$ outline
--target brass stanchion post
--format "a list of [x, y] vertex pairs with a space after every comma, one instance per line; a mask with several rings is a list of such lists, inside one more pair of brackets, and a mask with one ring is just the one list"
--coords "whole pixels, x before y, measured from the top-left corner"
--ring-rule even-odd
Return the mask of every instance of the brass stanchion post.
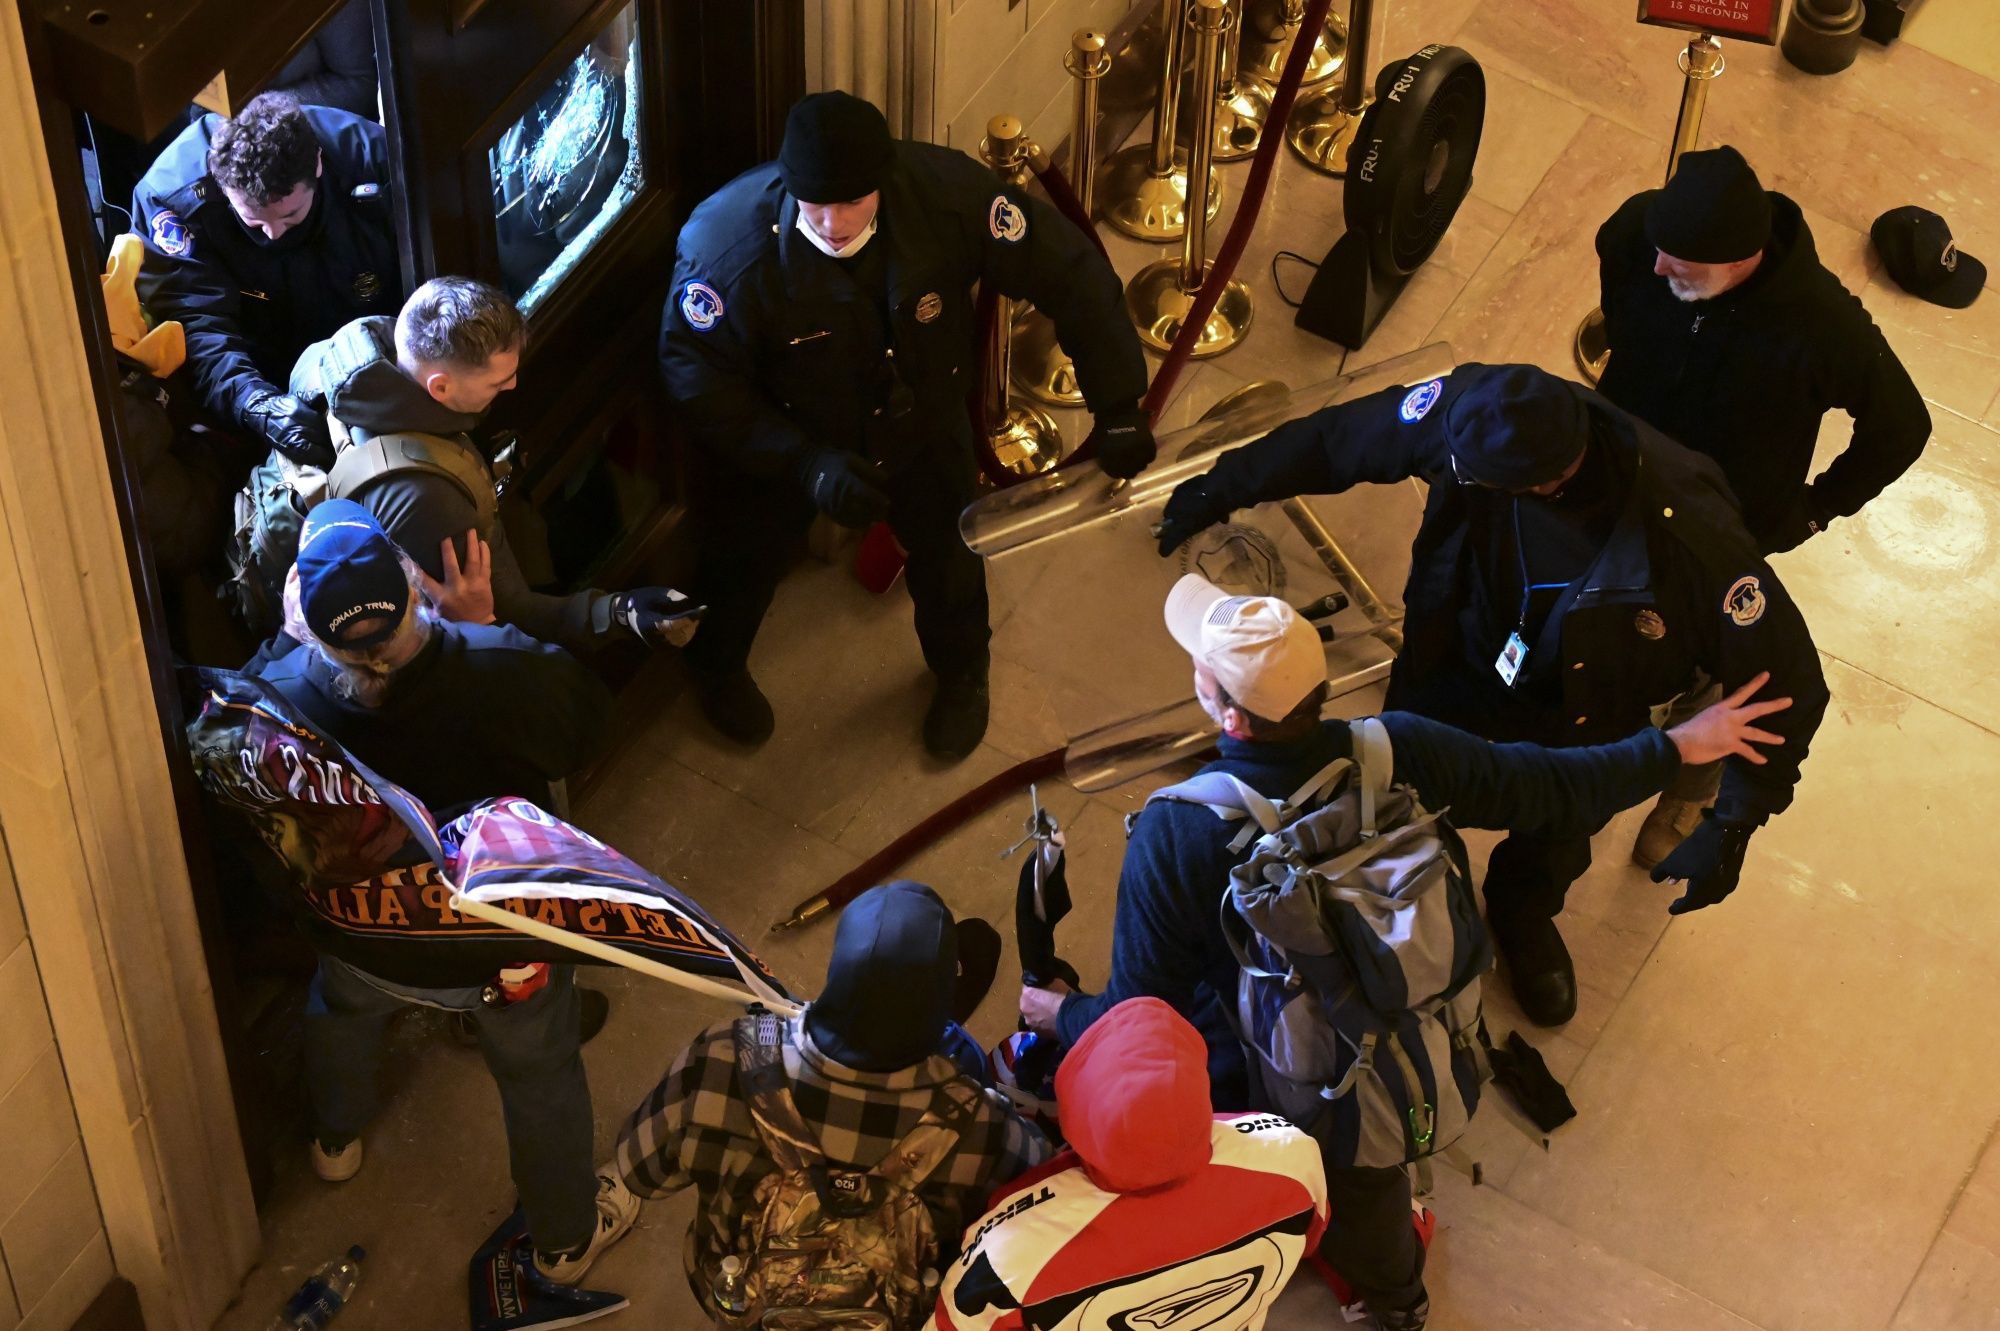
[[[1670, 182], [1683, 156], [1697, 145], [1709, 84], [1724, 71], [1725, 62], [1719, 39], [1703, 32], [1692, 39], [1677, 59], [1685, 81], [1664, 179]], [[1602, 308], [1593, 308], [1578, 326], [1573, 343], [1573, 354], [1581, 373], [1590, 384], [1597, 385], [1611, 357]]]
[[1240, 60], [1246, 31], [1241, 7], [1247, 0], [1231, 0], [1226, 15], [1224, 50], [1217, 84], [1207, 93], [1217, 101], [1210, 149], [1216, 162], [1241, 160], [1253, 154], [1270, 114], [1272, 94], [1269, 87], [1243, 73]]
[[[1143, 342], [1161, 352], [1170, 350], [1201, 288], [1207, 271], [1206, 224], [1211, 211], [1197, 198], [1188, 210], [1181, 257], [1152, 263], [1135, 275], [1126, 291], [1127, 306]], [[1215, 356], [1238, 345], [1247, 333], [1253, 312], [1250, 293], [1242, 281], [1230, 280], [1203, 327], [1192, 354], [1197, 357]], [[1220, 67], [1226, 0], [1195, 0], [1186, 18], [1195, 38], [1196, 88], [1214, 88]], [[1198, 98], [1189, 180], [1198, 184], [1212, 179], [1210, 161], [1216, 104], [1212, 97]]]
[[[1003, 295], [996, 295], [987, 344], [987, 361], [983, 368], [984, 418], [991, 455], [1004, 469], [1025, 477], [1049, 471], [1061, 460], [1064, 451], [1058, 425], [1044, 410], [1028, 405], [1013, 405], [1009, 394], [1015, 302]], [[1037, 152], [1018, 117], [1003, 114], [992, 117], [980, 146], [982, 159], [1007, 183], [1024, 187], [1030, 173], [1030, 159]]]
[[[1281, 0], [1278, 7], [1279, 23], [1268, 32], [1258, 30], [1249, 7], [1256, 0], [1245, 0], [1245, 26], [1239, 64], [1244, 73], [1271, 87], [1280, 79], [1293, 40], [1303, 23], [1305, 0]], [[1329, 12], [1309, 58], [1301, 90], [1317, 90], [1337, 76], [1343, 66], [1348, 46], [1348, 31], [1344, 19]]]
[[1336, 87], [1312, 99], [1300, 102], [1288, 125], [1288, 142], [1312, 169], [1340, 178], [1346, 174], [1348, 156], [1363, 113], [1372, 100], [1370, 54], [1373, 0], [1349, 0], [1348, 41], [1342, 78]]
[[[1086, 216], [1092, 215], [1095, 180], [1099, 82], [1112, 66], [1105, 33], [1086, 28], [1076, 30], [1064, 62], [1075, 83], [1069, 161], [1070, 185]], [[1051, 319], [1031, 307], [1022, 306], [1013, 327], [1012, 380], [1015, 388], [1049, 405], [1076, 407], [1085, 403], [1071, 361], [1058, 342]]]
[[1188, 156], [1176, 146], [1185, 12], [1189, 0], [1162, 0], [1164, 71], [1155, 103], [1152, 143], [1127, 145], [1107, 161], [1101, 185], [1104, 219], [1126, 234], [1145, 241], [1168, 241], [1180, 238], [1185, 230], [1188, 199], [1198, 191], [1206, 200], [1207, 218], [1213, 219], [1222, 199], [1211, 167], [1197, 190], [1192, 187]]

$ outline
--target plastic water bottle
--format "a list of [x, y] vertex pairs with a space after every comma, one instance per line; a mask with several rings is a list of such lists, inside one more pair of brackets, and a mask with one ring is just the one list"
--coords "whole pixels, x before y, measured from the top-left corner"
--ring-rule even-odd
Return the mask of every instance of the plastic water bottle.
[[731, 1318], [744, 1316], [749, 1310], [749, 1292], [741, 1257], [733, 1254], [722, 1258], [712, 1290], [717, 1309]]
[[360, 1277], [365, 1250], [359, 1245], [350, 1248], [345, 1256], [327, 1262], [302, 1284], [269, 1326], [268, 1331], [320, 1331], [330, 1323], [351, 1297]]

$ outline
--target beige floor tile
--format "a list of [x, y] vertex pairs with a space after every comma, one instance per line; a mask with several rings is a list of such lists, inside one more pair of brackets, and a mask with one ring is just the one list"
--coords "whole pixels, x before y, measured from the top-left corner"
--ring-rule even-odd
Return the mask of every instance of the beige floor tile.
[[1992, 1250], [1966, 1241], [1947, 1231], [1940, 1235], [1890, 1326], [1890, 1331], [2000, 1331], [2000, 1256]]
[[[1984, 891], [1985, 866], [2000, 849], [1990, 824], [1940, 824], [1928, 812], [1939, 799], [2000, 774], [2000, 741], [1858, 672], [1834, 665], [1829, 672], [1837, 703], [1817, 741], [1798, 806], [1757, 834], [1740, 892], [1723, 907], [1675, 922], [1594, 1047], [1573, 1092], [1591, 1107], [1550, 1155], [1527, 1158], [1506, 1184], [1509, 1195], [1768, 1328], [1874, 1328], [1886, 1324], [1993, 1123], [2000, 1073], [1953, 1053], [1957, 1034], [1924, 1014], [1991, 1000], [2000, 915]], [[1883, 827], [1932, 829], [1921, 886]], [[1909, 1130], [1908, 1079], [1926, 1082], [1922, 1132]], [[1886, 1133], [1902, 1143], [1893, 1153], [1878, 1149]]]
[[[1640, 150], [1655, 184], [1664, 170], [1666, 150], [1684, 82], [1675, 63], [1687, 40], [1687, 35], [1635, 23], [1631, 5], [1608, 5], [1592, 0], [1509, 0], [1482, 5], [1462, 28], [1457, 39], [1483, 63], [1637, 132], [1654, 147]], [[1728, 55], [1732, 62], [1774, 60], [1777, 54], [1749, 51], [1733, 42]]]
[[1857, 515], [1834, 523], [1825, 534], [1773, 563], [1802, 608], [1821, 649], [1990, 729], [2000, 729], [2000, 665], [1983, 649], [2000, 597], [2000, 490], [1991, 481], [1993, 470], [1973, 470], [1999, 445], [1992, 432], [1940, 410], [1933, 411], [1938, 433], [1926, 458]]
[[1462, 361], [1527, 361], [1564, 375], [1573, 375], [1571, 344], [1576, 323], [1598, 303], [1598, 283], [1594, 239], [1596, 229], [1627, 197], [1654, 184], [1643, 139], [1611, 121], [1593, 116], [1577, 133], [1431, 335], [1450, 344]]
[[[2000, 146], [1991, 129], [2000, 113], [2000, 84], [1901, 41], [1886, 50], [1866, 43], [1856, 64], [1838, 76], [1820, 78], [1798, 72], [1773, 53], [1743, 60], [1741, 43], [1729, 44], [1729, 69], [1714, 86], [1704, 121], [1703, 144], [1733, 143], [1745, 153], [1767, 185], [1864, 234], [1878, 214], [1901, 204], [1919, 204], [1945, 216], [1967, 252], [1983, 257], [2000, 251]], [[1672, 125], [1669, 112], [1660, 133]]]
[[1884, 272], [1877, 271], [1859, 294], [1927, 399], [1974, 420], [1982, 417], [2000, 389], [2000, 299], [1992, 299], [1990, 292], [1963, 310], [1948, 310], [1901, 291]]
[[1601, 1331], [1611, 1327], [1648, 1331], [1752, 1331], [1752, 1324], [1597, 1241], [1568, 1214], [1558, 1220], [1523, 1206], [1494, 1186], [1472, 1187], [1456, 1174], [1441, 1170], [1433, 1203], [1440, 1221], [1426, 1278], [1432, 1295], [1432, 1326], [1470, 1331]]
[[1521, 210], [1590, 114], [1584, 107], [1523, 80], [1496, 64], [1486, 68], [1487, 110], [1474, 178], [1473, 195], [1511, 213]]

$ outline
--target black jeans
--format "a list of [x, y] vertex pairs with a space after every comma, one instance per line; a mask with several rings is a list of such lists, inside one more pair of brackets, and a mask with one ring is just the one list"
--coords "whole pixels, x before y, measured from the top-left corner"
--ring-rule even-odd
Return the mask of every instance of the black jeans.
[[[692, 511], [698, 561], [695, 596], [710, 608], [686, 653], [690, 667], [707, 674], [725, 674], [745, 668], [759, 626], [817, 508], [799, 483], [751, 476], [721, 461], [696, 455], [689, 458]], [[883, 478], [891, 500], [888, 522], [908, 556], [905, 574], [915, 609], [915, 627], [927, 666], [942, 678], [986, 671], [990, 633], [983, 561], [966, 547], [959, 533], [958, 516], [976, 494], [976, 470], [968, 445], [956, 435], [946, 435], [909, 465]]]
[[1410, 1310], [1426, 1296], [1422, 1277], [1426, 1255], [1413, 1225], [1411, 1184], [1405, 1168], [1331, 1167], [1326, 1168], [1329, 1218], [1319, 1252], [1375, 1313]]

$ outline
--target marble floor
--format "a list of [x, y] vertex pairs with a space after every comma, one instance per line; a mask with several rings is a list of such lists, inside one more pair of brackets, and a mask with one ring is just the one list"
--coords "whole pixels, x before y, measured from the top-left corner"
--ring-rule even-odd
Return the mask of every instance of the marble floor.
[[[1805, 208], [1823, 253], [1881, 322], [1932, 404], [1938, 431], [1923, 461], [1865, 512], [1777, 563], [1812, 623], [1834, 697], [1794, 808], [1755, 837], [1741, 889], [1724, 907], [1668, 923], [1667, 896], [1624, 860], [1639, 812], [1609, 826], [1565, 919], [1583, 985], [1580, 1015], [1561, 1032], [1532, 1034], [1581, 1112], [1546, 1141], [1522, 1133], [1494, 1095], [1472, 1133], [1482, 1184], [1440, 1171], [1431, 1283], [1439, 1331], [1969, 1331], [2000, 1327], [2000, 1077], [1979, 1014], [2000, 1003], [2000, 834], [1990, 793], [2000, 782], [2000, 665], [1987, 655], [2000, 605], [2000, 293], [1952, 312], [1901, 295], [1876, 268], [1864, 236], [1877, 212], [1913, 201], [1947, 214], [1967, 251], [2000, 263], [2000, 83], [1952, 62], [1951, 41], [1866, 48], [1855, 68], [1828, 80], [1797, 74], [1773, 52], [1734, 46], [1709, 108], [1706, 142], [1730, 141]], [[1066, 741], [1077, 723], [1075, 680], [1175, 670], [1164, 633], [1131, 639], [1144, 666], [1042, 643], [1010, 622], [1038, 600], [1004, 560], [993, 569], [999, 641], [992, 734], [967, 762], [944, 770], [923, 758], [916, 731], [927, 687], [901, 592], [872, 597], [838, 564], [808, 563], [782, 589], [754, 663], [780, 717], [777, 737], [752, 756], [710, 738], [671, 664], [648, 673], [627, 698], [626, 743], [579, 804], [579, 821], [696, 894], [808, 992], [821, 974], [830, 929], [766, 936], [770, 924], [920, 816], [1009, 765]], [[1570, 329], [1596, 299], [1593, 229], [1622, 198], [1659, 180], [1677, 95], [1676, 34], [1637, 26], [1614, 0], [1397, 0], [1380, 51], [1398, 54], [1431, 40], [1464, 45], [1486, 68], [1491, 105], [1473, 193], [1445, 241], [1350, 369], [1442, 339], [1463, 359], [1525, 359], [1567, 372]], [[253, 1331], [313, 1264], [357, 1241], [373, 1253], [345, 1329], [462, 1327], [465, 1259], [511, 1205], [494, 1091], [475, 1057], [418, 1016], [398, 1028], [394, 1096], [357, 1181], [332, 1189], [288, 1156], [266, 1213], [266, 1256], [220, 1328]], [[1166, 424], [1184, 424], [1227, 391], [1259, 378], [1310, 384], [1336, 371], [1340, 350], [1295, 330], [1268, 277], [1276, 249], [1321, 255], [1340, 230], [1338, 186], [1283, 158], [1273, 199], [1241, 269], [1260, 302], [1246, 346], [1191, 370]], [[615, 1014], [587, 1054], [603, 1144], [693, 1031], [727, 1012], [635, 976], [602, 974]], [[1042, 797], [1068, 829], [1077, 908], [1062, 937], [1088, 981], [1102, 979], [1124, 815], [1150, 782], [1093, 794], [1045, 784]], [[606, 1325], [697, 1326], [679, 1270], [686, 1198], [647, 1208], [638, 1231], [599, 1265], [591, 1283], [629, 1293], [634, 1308]], [[903, 870], [938, 886], [958, 911], [1006, 922], [1015, 869], [998, 859], [1026, 812], [1018, 798], [976, 819]], [[1337, 1325], [1325, 1291], [1304, 1281], [1279, 1303], [1273, 1328]], [[973, 1029], [990, 1040], [1012, 1026], [1011, 957]], [[1941, 10], [1985, 10], [1982, 0], [1926, 0], [1924, 21], [1944, 32]], [[1497, 1031], [1521, 1024], [1502, 992], [1489, 990]], [[1126, 272], [1160, 253], [1114, 240]]]

